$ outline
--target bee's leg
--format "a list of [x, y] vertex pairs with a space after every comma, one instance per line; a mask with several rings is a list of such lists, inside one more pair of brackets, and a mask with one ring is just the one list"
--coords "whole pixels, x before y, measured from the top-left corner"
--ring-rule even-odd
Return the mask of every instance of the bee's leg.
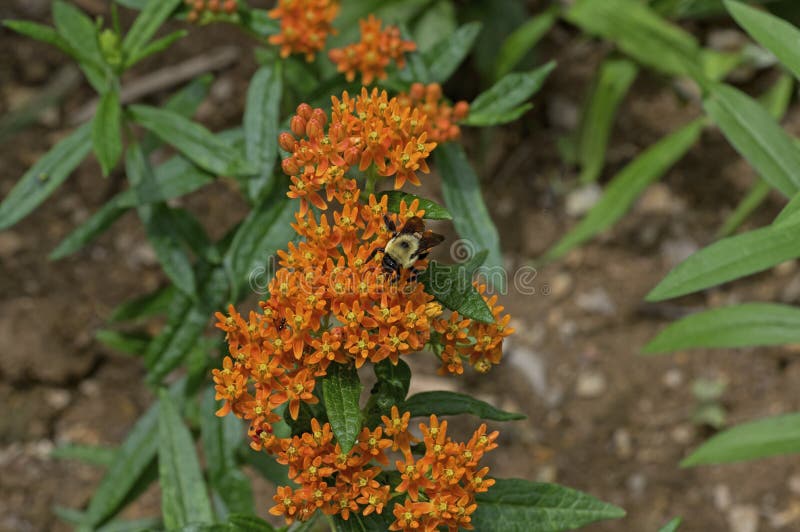
[[387, 228], [394, 234], [398, 233], [397, 232], [397, 229], [395, 223], [389, 218], [387, 214], [384, 214], [383, 218]]
[[[410, 270], [409, 281], [412, 282], [416, 282], [419, 275], [419, 274], [423, 273], [423, 270], [419, 270], [414, 269]], [[424, 257], [419, 257], [422, 258]]]
[[377, 253], [385, 253], [385, 252], [384, 248], [378, 247], [377, 246], [370, 254], [366, 260], [366, 262], [370, 262], [375, 257]]

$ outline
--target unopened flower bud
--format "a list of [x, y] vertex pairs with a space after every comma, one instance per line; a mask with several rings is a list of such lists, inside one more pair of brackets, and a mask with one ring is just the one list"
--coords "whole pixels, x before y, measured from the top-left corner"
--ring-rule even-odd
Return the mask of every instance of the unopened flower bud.
[[469, 106], [468, 102], [464, 101], [459, 101], [454, 107], [453, 113], [455, 120], [463, 120], [468, 115], [469, 111]]
[[426, 87], [426, 98], [430, 100], [439, 100], [442, 95], [442, 89], [440, 84], [436, 83], [432, 83]]
[[323, 128], [321, 124], [314, 117], [306, 124], [306, 132], [309, 138], [319, 138], [323, 133]]
[[292, 176], [298, 174], [300, 170], [298, 165], [294, 158], [289, 157], [283, 160], [281, 164], [283, 170], [285, 174]]
[[224, 4], [223, 8], [226, 13], [231, 14], [235, 13], [236, 12], [238, 8], [237, 1], [235, 0], [227, 0]]
[[305, 103], [298, 104], [296, 111], [297, 114], [307, 120], [311, 118], [313, 113], [313, 110], [309, 104]]
[[313, 109], [312, 118], [316, 120], [324, 127], [327, 122], [327, 116], [325, 112], [320, 108]]
[[306, 119], [298, 114], [294, 116], [291, 120], [290, 125], [291, 130], [296, 136], [300, 137], [305, 136], [306, 132]]
[[413, 100], [421, 100], [424, 96], [425, 88], [422, 83], [417, 82], [412, 84], [410, 88], [409, 95]]
[[278, 140], [280, 146], [284, 151], [291, 152], [293, 151], [297, 143], [296, 139], [288, 132], [282, 132], [279, 136]]
[[344, 157], [346, 163], [350, 166], [354, 165], [358, 161], [360, 153], [358, 149], [354, 146], [352, 146], [345, 150]]

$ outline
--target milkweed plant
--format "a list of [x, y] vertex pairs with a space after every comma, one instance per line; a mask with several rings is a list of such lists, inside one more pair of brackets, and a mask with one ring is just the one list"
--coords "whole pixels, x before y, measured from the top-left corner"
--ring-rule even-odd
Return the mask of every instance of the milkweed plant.
[[[60, 517], [80, 530], [275, 530], [262, 515], [290, 530], [437, 530], [558, 531], [625, 515], [622, 510], [586, 494], [553, 484], [492, 477], [485, 456], [503, 452], [502, 432], [478, 421], [463, 435], [448, 424], [448, 415], [467, 414], [494, 421], [522, 419], [466, 394], [432, 390], [409, 396], [409, 357], [437, 357], [441, 374], [457, 377], [469, 371], [491, 379], [491, 368], [502, 362], [503, 340], [514, 332], [492, 283], [480, 276], [480, 268], [502, 266], [498, 235], [480, 195], [478, 179], [458, 141], [464, 127], [498, 126], [521, 117], [555, 65], [551, 63], [526, 71], [513, 71], [515, 61], [470, 103], [450, 101], [441, 88], [474, 47], [482, 26], [477, 20], [439, 34], [429, 28], [424, 47], [418, 43], [425, 2], [302, 0], [279, 0], [272, 10], [252, 8], [244, 0], [116, 0], [109, 20], [93, 20], [70, 2], [57, 0], [52, 4], [53, 27], [22, 20], [4, 20], [6, 28], [57, 47], [76, 62], [99, 98], [94, 114], [36, 162], [0, 203], [0, 228], [10, 227], [37, 207], [92, 153], [103, 176], [123, 174], [128, 186], [72, 231], [50, 254], [53, 259], [67, 258], [91, 242], [128, 210], [135, 210], [169, 284], [119, 306], [97, 339], [140, 357], [158, 399], [135, 424], [107, 462], [107, 469], [86, 509], [57, 509]], [[123, 73], [186, 36], [217, 22], [250, 34], [259, 66], [250, 79], [241, 126], [215, 133], [191, 119], [207, 92], [211, 79], [200, 75], [156, 107], [126, 100]], [[170, 202], [220, 179], [233, 180], [250, 208], [240, 221], [214, 242], [194, 215]], [[438, 263], [418, 249], [411, 268], [387, 269], [398, 232], [418, 239], [424, 223], [451, 225], [480, 252], [464, 262]], [[160, 486], [162, 515], [129, 521], [117, 515], [156, 481]], [[125, 332], [124, 323], [163, 315], [164, 327], [145, 340]], [[277, 487], [273, 501], [254, 500], [248, 465]], [[444, 206], [411, 192], [424, 180], [433, 180], [432, 167], [439, 177]], [[101, 449], [73, 444], [56, 450], [60, 457], [92, 459]], [[260, 298], [257, 311], [240, 311], [244, 298], [256, 291]], [[125, 31], [117, 5], [139, 12]], [[366, 395], [361, 380], [371, 373], [374, 384]], [[212, 315], [220, 332], [205, 333]], [[183, 27], [168, 34], [161, 31], [164, 25]]]

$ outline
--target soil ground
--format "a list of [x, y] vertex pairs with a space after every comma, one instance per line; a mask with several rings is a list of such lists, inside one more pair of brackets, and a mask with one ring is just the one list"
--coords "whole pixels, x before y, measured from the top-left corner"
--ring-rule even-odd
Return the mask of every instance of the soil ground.
[[[691, 419], [698, 406], [691, 389], [698, 378], [728, 383], [720, 401], [730, 424], [799, 409], [797, 349], [785, 348], [683, 352], [656, 358], [641, 357], [640, 348], [674, 317], [704, 306], [751, 300], [797, 302], [800, 297], [800, 269], [792, 262], [750, 279], [663, 305], [643, 305], [643, 297], [683, 256], [708, 243], [755, 177], [716, 131], [708, 130], [698, 145], [612, 230], [554, 264], [537, 269], [532, 296], [512, 289], [502, 298], [519, 331], [508, 344], [505, 362], [489, 375], [446, 380], [435, 375], [435, 365], [423, 355], [414, 360], [414, 389], [467, 389], [494, 404], [527, 414], [526, 421], [494, 425], [501, 430], [500, 447], [489, 459], [493, 474], [556, 482], [589, 492], [628, 510], [626, 519], [587, 527], [589, 531], [654, 531], [675, 515], [685, 516], [685, 531], [800, 530], [800, 464], [795, 457], [782, 457], [746, 464], [690, 469], [678, 468], [679, 461], [714, 432]], [[116, 304], [165, 282], [134, 214], [127, 214], [94, 243], [70, 258], [51, 263], [46, 254], [122, 185], [121, 171], [104, 181], [95, 162], [89, 160], [35, 213], [0, 235], [0, 397], [4, 412], [0, 419], [0, 531], [68, 530], [53, 514], [53, 508], [85, 506], [103, 471], [96, 467], [49, 458], [50, 449], [63, 442], [116, 445], [152, 398], [142, 383], [144, 373], [140, 361], [109, 351], [92, 338]], [[576, 222], [564, 205], [579, 200], [574, 169], [565, 167], [557, 153], [557, 138], [567, 134], [603, 49], [579, 39], [566, 27], [558, 27], [548, 37], [539, 55], [558, 60], [559, 66], [536, 99], [537, 108], [515, 124], [485, 136], [467, 131], [465, 142], [485, 182], [485, 196], [500, 231], [509, 272], [531, 264]], [[622, 106], [611, 138], [605, 180], [646, 146], [701, 113], [697, 102], [681, 96], [669, 82], [643, 71]], [[210, 96], [197, 118], [214, 130], [238, 123], [248, 80], [253, 71], [252, 43], [224, 28], [208, 27], [181, 42], [173, 51], [133, 72], [131, 79], [161, 65], [176, 63], [226, 43], [241, 47], [241, 60], [217, 74]], [[67, 131], [70, 119], [93, 95], [83, 84], [31, 127], [0, 143], [0, 196], [5, 196], [20, 175]], [[0, 113], [5, 113], [38, 92], [65, 62], [58, 52], [2, 30], [0, 44], [8, 52], [0, 56]], [[246, 213], [232, 186], [220, 182], [180, 202], [198, 214], [215, 237]], [[0, 17], [47, 19], [48, 2], [17, 1], [0, 6]], [[126, 510], [126, 516], [155, 515], [160, 499], [155, 489]], [[773, 197], [748, 223], [749, 228], [768, 223], [782, 204]], [[800, 128], [800, 108], [792, 107], [784, 123], [796, 133]], [[768, 75], [751, 77], [745, 87], [757, 91], [770, 81]], [[259, 485], [261, 510], [267, 509], [269, 488]], [[445, 88], [452, 97], [471, 97], [457, 92], [468, 83]], [[82, 0], [84, 7], [104, 9], [105, 2]], [[163, 93], [147, 101], [162, 101]]]

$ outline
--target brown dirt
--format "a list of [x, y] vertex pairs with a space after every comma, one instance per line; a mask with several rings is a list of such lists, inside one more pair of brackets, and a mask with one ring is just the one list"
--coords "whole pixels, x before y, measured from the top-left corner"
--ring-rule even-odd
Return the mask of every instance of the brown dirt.
[[[656, 358], [642, 358], [638, 351], [678, 310], [748, 300], [798, 300], [800, 277], [796, 264], [669, 305], [645, 306], [642, 298], [670, 268], [677, 252], [707, 244], [754, 176], [716, 132], [707, 131], [699, 145], [611, 232], [536, 273], [533, 296], [513, 291], [503, 298], [519, 332], [509, 344], [505, 363], [486, 378], [470, 375], [458, 380], [437, 378], [431, 360], [415, 359], [414, 389], [466, 388], [492, 403], [528, 414], [528, 421], [494, 425], [501, 430], [500, 448], [491, 459], [494, 474], [560, 482], [617, 504], [629, 511], [626, 520], [596, 525], [586, 530], [654, 531], [674, 515], [684, 515], [686, 531], [734, 530], [729, 521], [755, 511], [761, 530], [800, 530], [798, 462], [788, 457], [721, 467], [679, 469], [678, 461], [712, 433], [690, 421], [695, 404], [690, 387], [696, 378], [724, 379], [729, 385], [721, 401], [733, 423], [798, 409], [800, 401], [794, 385], [800, 375], [795, 351], [787, 348], [682, 353]], [[139, 361], [110, 352], [92, 339], [115, 305], [164, 282], [134, 215], [125, 215], [107, 234], [71, 258], [53, 264], [46, 253], [118, 188], [120, 174], [103, 181], [96, 163], [89, 161], [35, 213], [0, 236], [0, 353], [0, 394], [5, 412], [0, 421], [0, 530], [65, 530], [50, 510], [55, 506], [82, 507], [103, 473], [96, 467], [50, 459], [47, 453], [59, 443], [117, 444], [152, 397], [141, 383], [144, 372]], [[600, 54], [596, 48], [573, 40], [571, 29], [557, 28], [540, 55], [559, 59], [559, 67], [537, 99], [537, 108], [522, 121], [483, 138], [471, 133], [466, 141], [487, 184], [486, 197], [501, 233], [510, 270], [530, 264], [575, 222], [564, 211], [565, 198], [574, 188], [574, 171], [563, 166], [557, 154], [556, 139], [564, 133], [565, 115], [578, 104]], [[643, 148], [699, 113], [696, 103], [682, 101], [667, 84], [645, 72], [635, 84], [618, 118], [610, 148], [606, 179]], [[242, 60], [219, 76], [199, 118], [215, 130], [238, 122], [248, 79], [252, 72], [251, 43], [223, 28], [206, 28], [164, 57], [175, 62], [228, 41], [242, 46]], [[11, 53], [0, 56], [0, 112], [40, 87], [65, 60], [56, 52], [2, 30], [0, 42]], [[83, 85], [52, 116], [0, 145], [0, 194], [4, 196], [21, 174], [63, 134], [68, 116], [92, 97]], [[217, 236], [245, 213], [231, 188], [221, 183], [183, 200]], [[156, 514], [159, 497], [153, 489], [125, 513], [127, 516]], [[0, 7], [0, 17], [41, 16], [34, 2], [16, 2], [34, 12]], [[749, 225], [767, 223], [780, 205], [773, 200]], [[790, 129], [800, 129], [800, 109], [794, 108], [787, 119]], [[261, 486], [261, 504], [266, 508], [268, 488]]]

